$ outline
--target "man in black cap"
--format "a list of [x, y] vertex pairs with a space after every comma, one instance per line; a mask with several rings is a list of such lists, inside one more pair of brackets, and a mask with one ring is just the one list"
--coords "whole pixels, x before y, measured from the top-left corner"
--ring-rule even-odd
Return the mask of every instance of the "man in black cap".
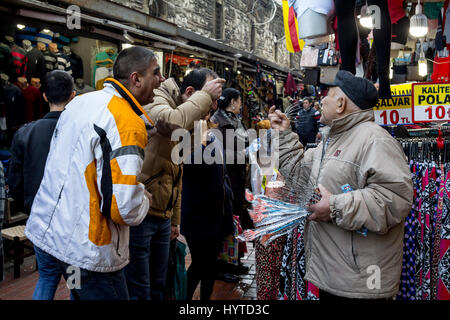
[[320, 121], [331, 128], [317, 148], [305, 151], [296, 134], [289, 130], [289, 121], [285, 115], [271, 108], [269, 116], [272, 128], [280, 133], [273, 143], [278, 143], [280, 173], [307, 191], [319, 187], [322, 199], [317, 203], [309, 206], [311, 213], [305, 225], [305, 246], [306, 268], [305, 279], [318, 287], [320, 300], [373, 299], [385, 299], [395, 296], [398, 292], [402, 266], [404, 220], [412, 207], [413, 189], [407, 160], [399, 143], [374, 122], [373, 108], [378, 98], [377, 90], [372, 83], [365, 79], [356, 77], [346, 71], [339, 71], [334, 82], [330, 84], [328, 95], [322, 101], [322, 115]]

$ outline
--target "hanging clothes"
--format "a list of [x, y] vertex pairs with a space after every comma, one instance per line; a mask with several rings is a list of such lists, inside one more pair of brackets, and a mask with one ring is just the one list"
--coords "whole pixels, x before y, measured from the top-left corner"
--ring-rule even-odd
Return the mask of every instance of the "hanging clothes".
[[70, 75], [72, 76], [72, 72], [70, 60], [68, 56], [60, 52], [59, 51], [56, 55], [56, 68], [54, 69], [66, 71]]
[[26, 123], [39, 119], [43, 116], [43, 104], [40, 90], [31, 85], [29, 85], [24, 89], [21, 88], [25, 103], [24, 106], [24, 111], [25, 119], [24, 119]]
[[446, 172], [444, 195], [441, 223], [441, 229], [439, 249], [439, 257], [440, 259], [438, 267], [438, 277], [437, 300], [450, 300], [450, 163], [446, 163], [445, 166], [447, 173]]
[[32, 49], [32, 50], [26, 53], [27, 61], [27, 68], [26, 77], [28, 81], [31, 81], [31, 78], [37, 78], [41, 79], [42, 82], [43, 80], [45, 75], [46, 69], [45, 64], [46, 66], [45, 59], [45, 58], [43, 54], [39, 49], [35, 48]]
[[11, 80], [12, 76], [14, 67], [13, 64], [13, 59], [11, 54], [11, 50], [9, 46], [3, 43], [0, 43], [0, 73], [3, 73], [7, 75]]
[[84, 75], [83, 62], [81, 57], [73, 52], [71, 52], [70, 56], [69, 54], [69, 59], [72, 70], [72, 75], [75, 80], [80, 78], [83, 79]]
[[45, 73], [50, 72], [56, 69], [57, 58], [55, 54], [48, 50], [47, 50], [43, 52], [43, 53], [45, 61]]
[[12, 81], [14, 82], [20, 77], [26, 77], [27, 67], [27, 62], [28, 60], [26, 56], [26, 51], [22, 48], [15, 44], [11, 47], [11, 54], [13, 58], [14, 69]]
[[[93, 81], [92, 85], [93, 87], [97, 87], [97, 86], [96, 82], [100, 80], [105, 79], [101, 76], [104, 74], [104, 70], [100, 71], [100, 75], [97, 75], [97, 69], [100, 68], [105, 67], [103, 68], [111, 69], [118, 54], [112, 49], [107, 50], [99, 53], [95, 56], [95, 60], [93, 74]], [[112, 70], [108, 70], [109, 74]]]
[[8, 129], [17, 129], [21, 124], [25, 123], [24, 119], [25, 101], [21, 89], [15, 85], [9, 83], [3, 86], [3, 91], [5, 106], [5, 114], [7, 126]]

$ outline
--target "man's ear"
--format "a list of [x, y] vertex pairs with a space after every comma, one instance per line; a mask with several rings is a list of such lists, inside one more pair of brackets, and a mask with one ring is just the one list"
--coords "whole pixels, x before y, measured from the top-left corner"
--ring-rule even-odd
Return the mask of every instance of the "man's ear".
[[337, 114], [341, 114], [344, 113], [347, 107], [347, 102], [345, 98], [341, 96], [337, 100], [338, 102], [336, 108], [336, 112]]
[[189, 98], [193, 95], [195, 91], [194, 87], [190, 86], [188, 86], [185, 91], [185, 94], [187, 98]]
[[69, 101], [71, 101], [76, 95], [76, 91], [74, 90], [71, 95]]
[[45, 92], [44, 91], [43, 96], [44, 99], [48, 104], [48, 100]]
[[142, 82], [140, 76], [137, 72], [132, 72], [130, 76], [130, 84], [134, 86], [134, 87], [141, 88], [142, 84]]

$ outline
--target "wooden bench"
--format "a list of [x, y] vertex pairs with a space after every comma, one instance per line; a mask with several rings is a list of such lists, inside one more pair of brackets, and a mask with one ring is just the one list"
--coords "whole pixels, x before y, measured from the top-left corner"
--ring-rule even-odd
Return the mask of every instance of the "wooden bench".
[[1, 231], [2, 237], [13, 242], [13, 252], [14, 274], [14, 278], [20, 278], [20, 266], [23, 262], [24, 257], [31, 254], [25, 255], [24, 252], [24, 247], [25, 247], [24, 243], [27, 238], [25, 234], [25, 225], [19, 225], [17, 226], [8, 228]]

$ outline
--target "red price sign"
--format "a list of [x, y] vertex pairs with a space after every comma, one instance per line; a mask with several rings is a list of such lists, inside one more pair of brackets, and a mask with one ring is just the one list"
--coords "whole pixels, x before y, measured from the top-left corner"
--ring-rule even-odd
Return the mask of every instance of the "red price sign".
[[413, 122], [427, 122], [450, 121], [450, 85], [445, 83], [418, 83], [413, 85]]
[[411, 109], [386, 109], [382, 110], [374, 110], [375, 122], [381, 125], [391, 125], [406, 124], [410, 124], [412, 119], [411, 114]]

